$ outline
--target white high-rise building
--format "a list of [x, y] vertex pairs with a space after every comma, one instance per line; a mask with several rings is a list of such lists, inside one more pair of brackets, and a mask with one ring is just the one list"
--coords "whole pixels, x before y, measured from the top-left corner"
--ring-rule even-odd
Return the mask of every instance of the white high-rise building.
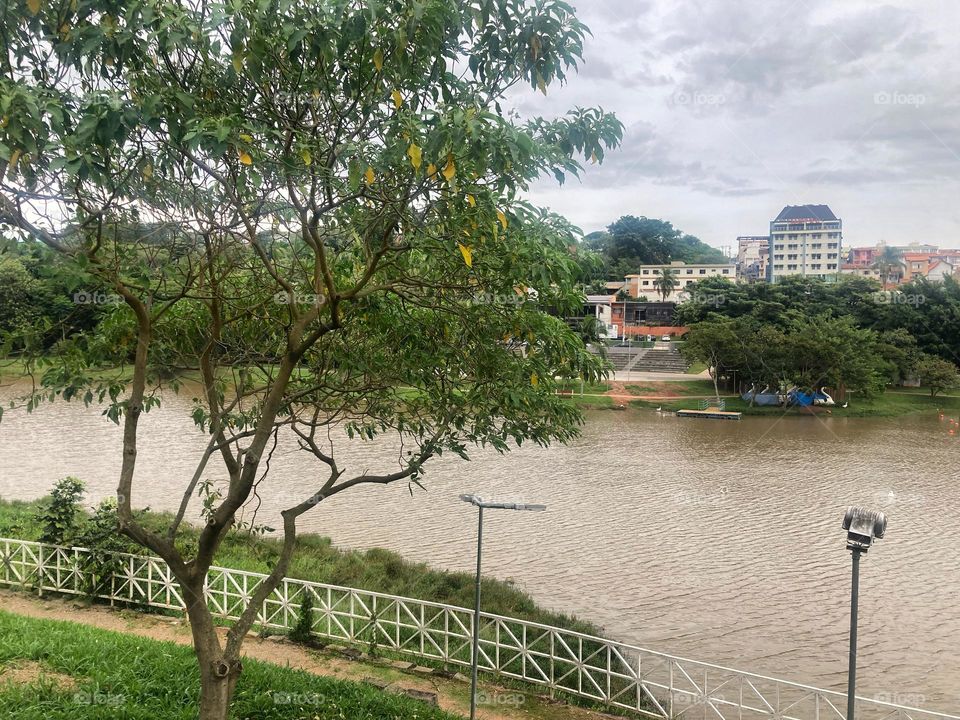
[[790, 275], [800, 275], [834, 279], [838, 275], [840, 247], [842, 240], [842, 221], [825, 205], [803, 205], [799, 206], [786, 206], [770, 224], [770, 255], [767, 265], [767, 278], [771, 283]]

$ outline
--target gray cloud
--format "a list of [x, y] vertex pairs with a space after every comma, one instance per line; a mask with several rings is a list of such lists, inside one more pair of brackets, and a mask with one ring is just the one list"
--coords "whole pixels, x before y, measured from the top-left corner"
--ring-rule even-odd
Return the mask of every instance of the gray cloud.
[[617, 113], [628, 127], [621, 150], [609, 154], [603, 167], [588, 166], [581, 183], [569, 182], [560, 192], [544, 183], [535, 185], [531, 199], [553, 205], [589, 231], [626, 213], [661, 216], [715, 244], [727, 245], [739, 234], [759, 232], [785, 203], [830, 203], [844, 218], [847, 238], [878, 237], [901, 231], [949, 245], [960, 245], [959, 213], [945, 215], [936, 209], [954, 205], [960, 184], [960, 45], [953, 30], [960, 25], [960, 4], [929, 0], [889, 0], [881, 5], [865, 0], [706, 0], [694, 3], [678, 0], [584, 0], [577, 9], [594, 34], [585, 45], [586, 64], [569, 85], [542, 98], [516, 97], [517, 106], [524, 114], [559, 115], [572, 105], [600, 105]]

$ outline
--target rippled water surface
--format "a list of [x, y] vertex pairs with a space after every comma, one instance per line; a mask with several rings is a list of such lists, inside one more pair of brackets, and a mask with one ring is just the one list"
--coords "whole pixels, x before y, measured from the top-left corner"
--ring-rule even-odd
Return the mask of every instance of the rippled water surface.
[[[326, 501], [302, 519], [301, 528], [330, 535], [338, 545], [361, 548], [383, 546], [443, 568], [470, 570], [475, 560], [475, 511], [456, 498], [461, 491], [548, 504], [548, 513], [492, 512], [484, 528], [485, 570], [516, 581], [543, 605], [581, 615], [603, 625], [608, 636], [657, 650], [845, 691], [850, 561], [839, 524], [846, 505], [863, 503], [889, 514], [888, 536], [862, 562], [859, 692], [952, 712], [960, 707], [960, 438], [950, 438], [936, 417], [871, 420], [822, 418], [745, 418], [741, 423], [683, 419], [638, 411], [593, 411], [581, 438], [567, 447], [521, 449], [504, 456], [481, 451], [468, 463], [442, 457], [428, 470], [425, 492], [401, 486], [359, 488]], [[0, 424], [0, 497], [30, 499], [44, 494], [56, 479], [70, 473], [87, 481], [92, 501], [113, 493], [119, 466], [120, 430], [96, 411], [76, 404], [54, 404], [28, 415], [7, 413]], [[186, 414], [189, 392], [144, 415], [134, 503], [173, 510], [205, 442]], [[292, 442], [282, 442], [274, 456], [258, 521], [274, 523], [279, 509], [310, 495], [322, 473]], [[344, 437], [335, 444], [350, 472], [395, 468], [397, 448], [349, 443]]]

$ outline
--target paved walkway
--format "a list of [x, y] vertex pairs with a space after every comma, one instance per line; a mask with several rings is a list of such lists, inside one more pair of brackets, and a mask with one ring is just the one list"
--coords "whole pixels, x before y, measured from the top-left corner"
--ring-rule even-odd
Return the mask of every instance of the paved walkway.
[[666, 373], [643, 371], [618, 371], [613, 373], [611, 379], [615, 381], [624, 382], [660, 381], [669, 382], [701, 380], [711, 380], [709, 373], [707, 370], [697, 374], [681, 373]]

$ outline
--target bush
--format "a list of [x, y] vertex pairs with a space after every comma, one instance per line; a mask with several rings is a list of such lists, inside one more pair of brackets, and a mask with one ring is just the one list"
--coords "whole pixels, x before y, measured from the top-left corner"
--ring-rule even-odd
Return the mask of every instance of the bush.
[[39, 537], [40, 542], [62, 545], [76, 532], [76, 520], [79, 508], [79, 503], [84, 493], [85, 487], [82, 481], [74, 477], [67, 477], [60, 480], [54, 485], [50, 499], [46, 505], [41, 507], [37, 517], [42, 527]]
[[313, 591], [308, 588], [303, 588], [300, 608], [295, 626], [289, 631], [289, 638], [295, 642], [306, 645], [311, 645], [314, 641], [312, 635], [312, 631], [314, 619], [313, 612]]

